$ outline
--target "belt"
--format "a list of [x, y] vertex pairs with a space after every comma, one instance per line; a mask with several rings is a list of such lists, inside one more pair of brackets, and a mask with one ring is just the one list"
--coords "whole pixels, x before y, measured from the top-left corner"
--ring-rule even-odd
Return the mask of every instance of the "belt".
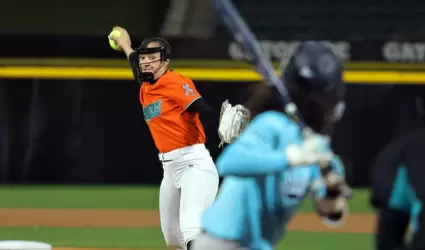
[[205, 149], [205, 145], [203, 144], [196, 144], [194, 145], [188, 146], [174, 150], [169, 152], [163, 153], [159, 153], [158, 156], [160, 161], [162, 162], [166, 162], [175, 160], [186, 154]]

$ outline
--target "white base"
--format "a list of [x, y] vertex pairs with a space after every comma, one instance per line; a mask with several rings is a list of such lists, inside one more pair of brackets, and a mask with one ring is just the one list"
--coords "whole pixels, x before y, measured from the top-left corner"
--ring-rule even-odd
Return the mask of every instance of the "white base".
[[52, 245], [46, 243], [33, 241], [13, 240], [8, 240], [4, 241], [0, 241], [0, 250], [52, 250]]

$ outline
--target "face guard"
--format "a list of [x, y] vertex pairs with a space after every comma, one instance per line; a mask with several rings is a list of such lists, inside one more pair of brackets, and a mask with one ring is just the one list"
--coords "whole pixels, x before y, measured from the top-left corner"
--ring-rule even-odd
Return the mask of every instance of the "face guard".
[[[139, 77], [142, 81], [147, 82], [153, 83], [155, 80], [154, 76], [158, 71], [170, 58], [171, 51], [171, 47], [168, 42], [161, 38], [146, 38], [139, 47], [135, 49], [138, 56], [139, 73]], [[140, 56], [157, 53], [159, 52], [161, 57], [157, 60], [148, 63], [154, 63], [160, 61], [162, 62], [159, 67], [152, 72], [144, 72], [140, 65]], [[159, 43], [159, 47], [147, 47], [151, 42], [155, 42]]]
[[[162, 47], [155, 47], [151, 48], [142, 48], [137, 50], [139, 60], [140, 76], [141, 79], [146, 82], [151, 82], [155, 81], [154, 76], [158, 71], [165, 63], [167, 60], [165, 56], [165, 49]], [[140, 67], [140, 64], [144, 64], [140, 62], [140, 57], [144, 55], [155, 54], [153, 53], [157, 53], [160, 52], [160, 58], [156, 60], [148, 62], [150, 63], [154, 63], [159, 61], [163, 62], [157, 68], [150, 72], [144, 72], [142, 67]]]

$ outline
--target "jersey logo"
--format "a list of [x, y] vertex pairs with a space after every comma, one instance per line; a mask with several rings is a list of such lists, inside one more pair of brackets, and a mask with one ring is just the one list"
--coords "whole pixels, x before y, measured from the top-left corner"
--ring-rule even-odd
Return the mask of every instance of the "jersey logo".
[[190, 93], [193, 97], [195, 94], [195, 93], [193, 89], [186, 83], [184, 85], [183, 83], [183, 88], [185, 92], [185, 95], [188, 96], [189, 96]]
[[145, 119], [146, 122], [150, 122], [154, 117], [160, 116], [161, 112], [162, 102], [162, 100], [159, 100], [149, 104], [143, 108], [143, 112]]

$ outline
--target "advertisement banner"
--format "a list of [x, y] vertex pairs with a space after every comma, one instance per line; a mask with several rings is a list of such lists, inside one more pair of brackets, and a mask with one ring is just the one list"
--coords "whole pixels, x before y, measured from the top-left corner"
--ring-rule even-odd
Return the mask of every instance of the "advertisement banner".
[[[123, 54], [112, 50], [109, 46], [107, 38], [107, 33], [105, 36], [99, 37], [73, 36], [63, 36], [59, 37], [49, 36], [0, 36], [2, 43], [0, 50], [0, 54], [3, 58], [8, 57], [22, 58], [29, 57], [88, 58], [112, 58], [123, 59]], [[425, 62], [425, 42], [369, 41], [321, 41], [329, 47], [346, 62], [394, 62], [421, 63]], [[218, 39], [203, 40], [188, 38], [174, 38], [168, 39], [172, 47], [172, 51], [173, 59], [180, 60], [196, 59], [211, 60], [230, 60], [241, 61], [246, 57], [241, 46], [232, 40]], [[267, 58], [276, 62], [285, 61], [293, 52], [300, 43], [299, 41], [275, 40], [260, 40], [259, 42]], [[133, 46], [137, 46], [143, 38], [139, 36], [133, 36]], [[12, 50], [8, 48], [20, 48]]]
[[[386, 41], [319, 41], [331, 48], [331, 49], [346, 62], [364, 61], [399, 62], [414, 62], [419, 63], [425, 61], [425, 42], [408, 42]], [[274, 61], [284, 61], [289, 58], [293, 52], [301, 42], [299, 41], [287, 41], [283, 40], [279, 41], [260, 40], [259, 42], [266, 57]], [[227, 57], [234, 60], [243, 60], [245, 56], [240, 45], [235, 42], [227, 42]]]

